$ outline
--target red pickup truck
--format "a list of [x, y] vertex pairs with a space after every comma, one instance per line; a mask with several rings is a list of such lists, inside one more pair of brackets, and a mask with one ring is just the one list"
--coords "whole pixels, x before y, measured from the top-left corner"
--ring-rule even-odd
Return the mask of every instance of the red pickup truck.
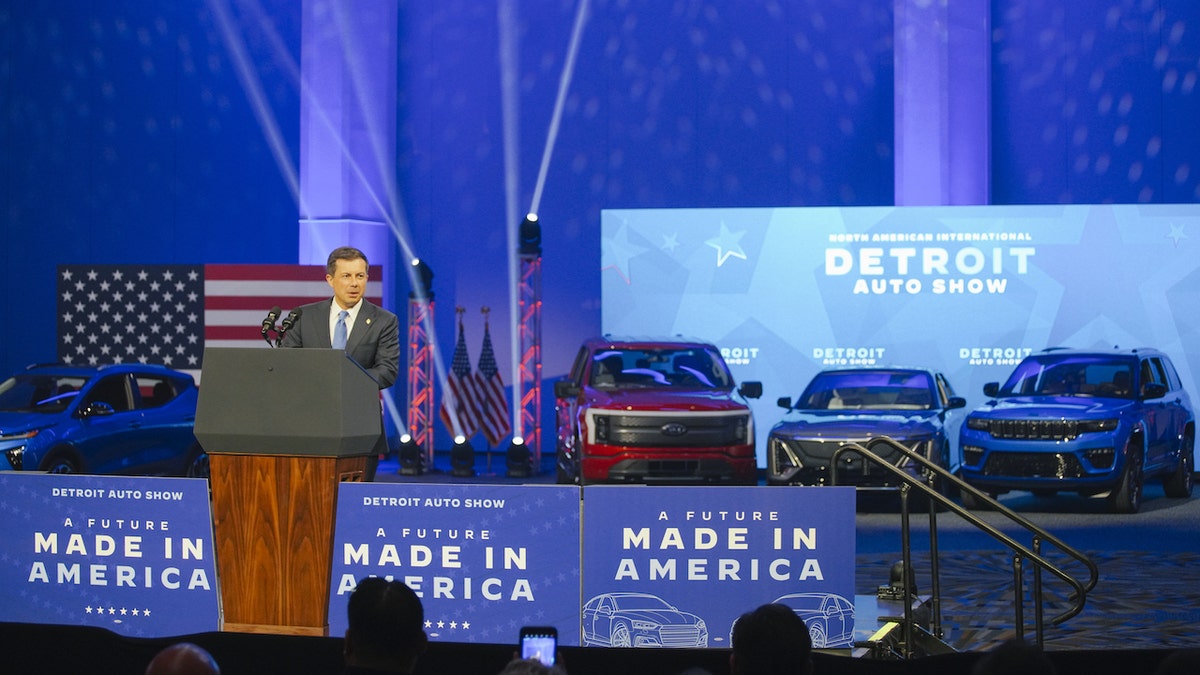
[[677, 339], [602, 338], [588, 339], [580, 349], [568, 377], [555, 383], [557, 424], [556, 457], [558, 483], [631, 482], [753, 484], [757, 482], [754, 423], [745, 399], [762, 396], [761, 382], [746, 382], [737, 387], [717, 347], [704, 341]]

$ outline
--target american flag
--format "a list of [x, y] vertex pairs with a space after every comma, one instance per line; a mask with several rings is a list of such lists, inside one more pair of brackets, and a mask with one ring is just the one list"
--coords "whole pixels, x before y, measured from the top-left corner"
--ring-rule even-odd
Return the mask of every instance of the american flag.
[[458, 324], [458, 335], [452, 361], [452, 367], [447, 379], [447, 390], [444, 394], [440, 414], [441, 419], [452, 435], [461, 434], [468, 439], [478, 431], [480, 424], [478, 409], [483, 396], [477, 388], [477, 380], [473, 377], [465, 340], [461, 315]]
[[479, 361], [478, 374], [479, 389], [482, 394], [482, 404], [479, 409], [482, 429], [490, 445], [497, 446], [511, 431], [509, 406], [503, 382], [499, 375], [488, 325], [485, 319], [485, 326], [482, 350]]
[[[323, 265], [213, 265], [60, 265], [58, 269], [58, 359], [65, 363], [92, 365], [123, 362], [154, 363], [199, 374], [204, 347], [268, 347], [261, 335], [261, 324], [270, 308], [278, 304], [285, 313], [293, 307], [332, 296]], [[378, 305], [381, 301], [381, 282], [368, 283], [367, 297]]]

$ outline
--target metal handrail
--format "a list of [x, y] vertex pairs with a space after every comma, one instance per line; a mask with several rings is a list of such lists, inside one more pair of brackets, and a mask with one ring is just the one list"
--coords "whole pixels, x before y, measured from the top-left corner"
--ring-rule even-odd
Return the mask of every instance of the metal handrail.
[[[1044, 626], [1041, 571], [1045, 570], [1058, 577], [1073, 588], [1071, 607], [1049, 620], [1056, 626], [1082, 612], [1088, 592], [1094, 589], [1099, 578], [1097, 565], [1086, 556], [1034, 523], [1001, 504], [989, 495], [975, 488], [927, 458], [889, 437], [879, 436], [868, 440], [865, 446], [855, 443], [844, 444], [833, 453], [830, 463], [831, 484], [836, 485], [838, 461], [843, 453], [854, 452], [888, 470], [901, 480], [902, 550], [906, 590], [905, 617], [906, 650], [910, 650], [912, 640], [911, 589], [907, 581], [911, 572], [911, 547], [908, 517], [908, 490], [915, 486], [930, 499], [931, 570], [933, 575], [934, 633], [940, 636], [940, 586], [938, 578], [936, 504], [940, 504], [1005, 545], [1016, 554], [1013, 559], [1015, 611], [1018, 637], [1024, 637], [1024, 598], [1022, 561], [1026, 558], [1035, 564], [1033, 593], [1036, 640], [1039, 647], [1043, 646]], [[888, 446], [959, 489], [967, 492], [1013, 522], [1033, 534], [1032, 548], [1024, 545], [951, 500], [931, 485], [878, 455], [870, 448], [880, 444]], [[1084, 565], [1089, 573], [1089, 580], [1081, 582], [1041, 555], [1041, 542], [1047, 542]]]

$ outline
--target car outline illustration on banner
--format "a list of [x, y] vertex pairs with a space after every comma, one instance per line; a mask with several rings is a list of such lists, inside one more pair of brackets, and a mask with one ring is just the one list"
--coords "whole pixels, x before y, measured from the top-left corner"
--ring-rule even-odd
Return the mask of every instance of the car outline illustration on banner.
[[[1195, 421], [1191, 401], [1169, 356], [1155, 349], [1078, 349], [1050, 348], [1024, 358], [1003, 383], [987, 382], [983, 392], [991, 399], [971, 412], [960, 430], [963, 461], [960, 471], [963, 481], [993, 496], [1012, 490], [1028, 490], [1041, 497], [1072, 490], [1084, 496], [1107, 495], [1110, 511], [1134, 514], [1141, 505], [1144, 480], [1161, 476], [1167, 498], [1187, 498], [1192, 494]], [[974, 495], [963, 491], [963, 502], [969, 509], [985, 506]]]
[[[831, 593], [807, 592], [787, 594], [773, 600], [771, 604], [779, 604], [789, 608], [804, 621], [812, 641], [812, 647], [819, 649], [851, 646], [853, 640], [855, 613], [854, 604], [843, 596]], [[736, 623], [736, 619], [730, 627], [730, 645]]]
[[193, 435], [198, 389], [191, 375], [162, 366], [129, 363], [94, 366], [33, 365], [0, 383], [0, 469], [72, 473], [164, 475], [208, 477], [208, 457]]
[[761, 382], [736, 383], [718, 349], [709, 342], [680, 338], [618, 338], [607, 336], [585, 340], [567, 377], [555, 383], [557, 427], [556, 448], [557, 483], [584, 485], [605, 482], [696, 482], [748, 485], [758, 482], [753, 415], [745, 399], [761, 397]]
[[595, 596], [586, 602], [581, 613], [582, 623], [581, 646], [632, 647], [707, 647], [709, 636], [706, 623], [700, 616], [680, 610], [656, 595], [637, 592], [611, 592]]
[[[966, 407], [965, 399], [956, 395], [947, 378], [940, 372], [923, 368], [871, 367], [867, 368], [836, 368], [819, 371], [809, 382], [794, 404], [789, 397], [779, 398], [778, 405], [789, 412], [769, 432], [767, 452], [767, 483], [771, 485], [827, 485], [831, 481], [830, 461], [834, 452], [846, 443], [863, 443], [877, 436], [887, 436], [917, 451], [947, 470], [953, 470], [952, 440], [954, 427], [962, 418], [956, 411]], [[838, 471], [838, 484], [865, 487], [893, 486], [898, 482], [891, 473], [852, 453], [844, 453]], [[920, 475], [919, 468], [898, 453], [881, 450], [886, 458], [915, 475]]]

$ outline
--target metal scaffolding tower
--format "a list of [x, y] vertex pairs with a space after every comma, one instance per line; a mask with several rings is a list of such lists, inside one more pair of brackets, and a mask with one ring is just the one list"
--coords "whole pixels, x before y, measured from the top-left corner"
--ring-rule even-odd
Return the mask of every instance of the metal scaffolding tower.
[[421, 451], [422, 465], [417, 471], [433, 468], [433, 456], [434, 364], [433, 347], [425, 327], [433, 324], [434, 302], [430, 297], [410, 297], [408, 316], [407, 368], [408, 376], [408, 432]]
[[519, 380], [515, 397], [520, 404], [519, 426], [515, 433], [523, 438], [532, 456], [532, 472], [538, 473], [541, 462], [541, 397], [542, 385], [541, 334], [541, 317], [542, 299], [541, 276], [542, 262], [539, 249], [537, 255], [522, 253], [520, 257], [519, 309], [520, 313], [519, 336], [520, 346]]

